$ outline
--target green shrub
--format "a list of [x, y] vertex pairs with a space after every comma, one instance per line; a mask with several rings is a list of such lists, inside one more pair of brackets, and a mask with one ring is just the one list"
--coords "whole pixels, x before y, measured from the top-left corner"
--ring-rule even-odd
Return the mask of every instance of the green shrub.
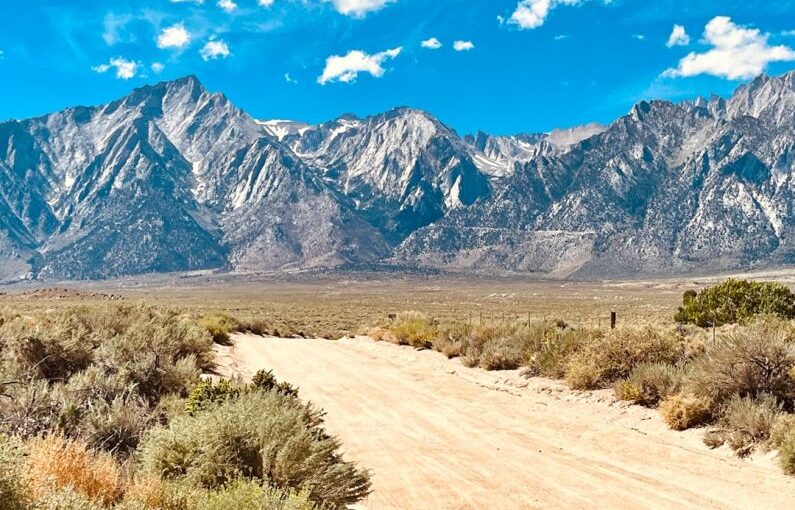
[[714, 445], [724, 441], [741, 456], [749, 455], [756, 446], [769, 440], [774, 426], [782, 412], [779, 405], [773, 397], [765, 395], [758, 398], [739, 397], [735, 395], [727, 403], [717, 423], [717, 429], [712, 435], [711, 441]]
[[795, 433], [788, 436], [779, 448], [779, 462], [784, 472], [791, 475], [795, 475]]
[[795, 295], [785, 286], [777, 283], [729, 279], [717, 285], [707, 288], [696, 294], [686, 293], [683, 300], [683, 304], [674, 318], [679, 322], [696, 324], [702, 327], [719, 326], [726, 324], [745, 323], [760, 315], [770, 315], [786, 318], [795, 318]]
[[27, 316], [10, 316], [0, 324], [0, 369], [4, 376], [20, 382], [5, 389], [8, 398], [0, 398], [0, 431], [30, 437], [58, 429], [69, 437], [81, 438], [93, 447], [101, 447], [124, 455], [133, 450], [142, 432], [149, 424], [148, 417], [163, 395], [185, 395], [198, 380], [201, 370], [212, 367], [212, 341], [208, 333], [179, 311], [136, 305], [98, 305], [91, 307], [71, 307], [51, 312], [34, 312]]
[[442, 353], [449, 359], [461, 356], [464, 352], [464, 339], [468, 337], [472, 332], [473, 328], [470, 324], [456, 322], [443, 327], [433, 340], [432, 348], [437, 351]]
[[247, 385], [238, 380], [231, 381], [224, 379], [214, 382], [210, 379], [204, 379], [194, 386], [190, 392], [184, 406], [185, 411], [192, 415], [225, 401], [237, 399], [243, 394], [254, 391], [272, 391], [293, 399], [298, 397], [298, 389], [286, 382], [278, 382], [271, 371], [260, 370], [254, 376], [251, 383]]
[[230, 341], [230, 334], [238, 330], [242, 327], [239, 321], [228, 314], [220, 311], [205, 313], [198, 321], [199, 326], [208, 331], [214, 342], [223, 345], [228, 345]]
[[24, 457], [24, 446], [18, 441], [6, 436], [0, 435], [0, 509], [7, 510], [27, 510], [27, 497], [24, 485], [22, 479], [22, 468]]
[[614, 330], [603, 336], [594, 336], [570, 357], [565, 370], [565, 378], [571, 387], [577, 389], [593, 389], [603, 387], [629, 375], [635, 367], [643, 363], [678, 363], [684, 356], [684, 345], [681, 339], [675, 336], [650, 327], [639, 328], [625, 327]]
[[399, 345], [409, 345], [416, 348], [423, 349], [430, 349], [433, 345], [434, 340], [439, 333], [438, 324], [434, 321], [430, 320], [423, 315], [415, 312], [408, 312], [399, 315], [389, 329]]
[[217, 491], [206, 491], [196, 502], [195, 510], [315, 510], [315, 506], [306, 492], [299, 493], [287, 492], [272, 488], [264, 487], [259, 483], [253, 481], [237, 480]]
[[253, 377], [250, 385], [250, 389], [256, 389], [266, 391], [274, 390], [279, 393], [291, 397], [298, 397], [298, 389], [285, 381], [278, 382], [273, 373], [272, 370], [259, 370]]
[[654, 407], [662, 400], [680, 391], [686, 375], [686, 369], [681, 366], [657, 362], [659, 363], [643, 363], [633, 368], [628, 378], [620, 381], [616, 384], [615, 390], [618, 398], [649, 407]]
[[192, 415], [209, 408], [222, 402], [237, 398], [243, 390], [241, 386], [231, 381], [223, 379], [219, 380], [217, 384], [208, 378], [199, 382], [191, 391], [186, 401], [185, 408], [188, 413]]
[[332, 510], [330, 506], [315, 505], [306, 492], [297, 492], [269, 487], [256, 480], [238, 479], [213, 490], [194, 486], [182, 481], [171, 481], [165, 482], [151, 478], [140, 478], [128, 488], [124, 501], [114, 506], [112, 510]]
[[251, 383], [252, 387], [266, 391], [268, 391], [274, 388], [279, 384], [272, 370], [259, 370], [253, 377]]
[[[45, 328], [38, 326], [27, 333], [23, 333], [7, 342], [7, 349], [5, 356], [14, 367], [17, 374], [49, 380], [65, 379], [74, 373], [86, 368], [91, 363], [91, 344], [81, 346], [70, 337], [64, 338], [59, 335], [49, 336]], [[12, 329], [10, 324], [4, 329]]]
[[27, 510], [103, 510], [104, 507], [98, 505], [92, 502], [84, 496], [68, 488], [50, 491], [44, 494], [33, 504]]
[[369, 475], [341, 458], [338, 441], [327, 436], [320, 427], [317, 412], [297, 400], [274, 391], [268, 392], [255, 391], [242, 394], [237, 400], [228, 400], [192, 416], [177, 417], [166, 427], [156, 428], [149, 432], [139, 448], [141, 463], [146, 471], [169, 478], [185, 478], [188, 482], [200, 487], [217, 488], [240, 477], [261, 479], [266, 483], [285, 489], [306, 490], [313, 502], [340, 506], [358, 501], [370, 493]]
[[697, 397], [691, 395], [677, 394], [669, 397], [661, 401], [659, 408], [661, 415], [670, 428], [681, 431], [697, 426], [702, 425], [710, 421], [712, 417], [711, 411], [709, 403]]
[[782, 467], [787, 474], [795, 475], [795, 415], [790, 414], [780, 415], [773, 428], [771, 435], [771, 442], [779, 451], [779, 461]]
[[483, 344], [481, 349], [479, 366], [488, 370], [498, 370], [515, 369], [527, 364], [535, 353], [541, 350], [542, 346], [549, 335], [554, 335], [558, 330], [556, 324], [551, 322], [538, 321], [525, 324], [514, 324], [496, 328]]
[[568, 363], [571, 357], [586, 344], [592, 341], [594, 336], [600, 335], [583, 329], [564, 329], [556, 328], [547, 333], [537, 351], [529, 354], [527, 365], [527, 374], [554, 378], [559, 379], [565, 376]]
[[89, 409], [82, 418], [79, 429], [74, 435], [87, 443], [89, 447], [108, 451], [126, 456], [136, 448], [144, 432], [152, 425], [150, 407], [139, 397], [132, 395], [126, 398], [118, 397], [110, 402], [102, 400], [96, 402], [94, 407]]
[[754, 398], [763, 394], [773, 395], [786, 409], [791, 409], [795, 396], [795, 381], [788, 375], [795, 365], [795, 344], [790, 343], [785, 332], [768, 331], [755, 325], [751, 327], [721, 335], [713, 342], [707, 343], [704, 354], [694, 361], [689, 379], [688, 386], [694, 394], [710, 401], [716, 407], [727, 401], [734, 395]]
[[45, 433], [57, 427], [63, 404], [51, 395], [51, 386], [47, 381], [39, 380], [25, 380], [7, 387], [5, 391], [5, 396], [0, 397], [0, 434], [17, 435], [24, 437], [28, 437]]
[[790, 435], [795, 434], [795, 414], [787, 413], [781, 413], [778, 417], [771, 431], [771, 443], [774, 447], [778, 447], [785, 442], [786, 438]]

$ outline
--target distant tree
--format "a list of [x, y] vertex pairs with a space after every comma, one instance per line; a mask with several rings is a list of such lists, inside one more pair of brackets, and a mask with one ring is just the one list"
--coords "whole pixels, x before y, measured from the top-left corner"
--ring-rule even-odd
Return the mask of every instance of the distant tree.
[[734, 279], [727, 279], [719, 284], [705, 289], [697, 293], [691, 290], [685, 292], [683, 296], [683, 305], [675, 315], [675, 321], [682, 323], [691, 323], [703, 327], [718, 326], [729, 324], [750, 322], [754, 317], [761, 315], [770, 315], [791, 319], [795, 317], [795, 295], [784, 285], [772, 282], [762, 282]]

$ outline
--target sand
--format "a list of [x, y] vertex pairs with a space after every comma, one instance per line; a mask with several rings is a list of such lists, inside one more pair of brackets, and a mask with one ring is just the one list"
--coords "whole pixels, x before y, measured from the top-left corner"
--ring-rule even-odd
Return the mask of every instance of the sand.
[[782, 474], [770, 454], [749, 460], [738, 459], [726, 447], [710, 451], [701, 441], [702, 431], [675, 432], [668, 430], [655, 411], [615, 401], [610, 391], [573, 392], [556, 381], [522, 378], [516, 371], [493, 372], [464, 368], [458, 360], [448, 360], [439, 354], [360, 338], [335, 341], [264, 338], [251, 335], [236, 335], [232, 347], [218, 347], [219, 372], [226, 377], [236, 374], [248, 377], [261, 368], [273, 369], [278, 378], [299, 386], [301, 395], [327, 411], [327, 429], [340, 439], [347, 459], [355, 460], [373, 473], [373, 494], [357, 508], [379, 509], [683, 509], [763, 509], [794, 508], [795, 480]]

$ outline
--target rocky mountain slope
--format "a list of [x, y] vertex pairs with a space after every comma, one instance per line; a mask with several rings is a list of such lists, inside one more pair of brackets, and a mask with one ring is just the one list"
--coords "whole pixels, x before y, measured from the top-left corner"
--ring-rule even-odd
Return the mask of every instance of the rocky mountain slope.
[[289, 121], [257, 121], [235, 107], [225, 96], [206, 91], [194, 76], [135, 90], [127, 97], [99, 107], [79, 107], [34, 119], [0, 123], [0, 279], [39, 278], [100, 278], [148, 273], [208, 269], [252, 271], [383, 263], [461, 271], [539, 272], [556, 276], [596, 277], [678, 273], [789, 264], [795, 257], [795, 72], [779, 77], [762, 76], [738, 89], [731, 98], [703, 98], [678, 104], [662, 101], [642, 102], [610, 126], [590, 125], [553, 133], [494, 137], [483, 132], [463, 137], [427, 113], [403, 107], [364, 119], [349, 115], [315, 126]]

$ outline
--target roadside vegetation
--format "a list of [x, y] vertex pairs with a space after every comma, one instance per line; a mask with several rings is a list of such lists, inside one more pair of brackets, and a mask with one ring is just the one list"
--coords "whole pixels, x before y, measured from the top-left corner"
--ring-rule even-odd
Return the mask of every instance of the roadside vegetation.
[[563, 379], [572, 388], [578, 390], [613, 389], [619, 399], [658, 409], [671, 429], [680, 430], [705, 426], [705, 443], [712, 448], [727, 445], [743, 457], [759, 450], [776, 449], [783, 470], [795, 475], [795, 321], [795, 296], [783, 285], [729, 280], [699, 293], [686, 291], [674, 324], [622, 325], [613, 330], [574, 325], [558, 320], [527, 320], [488, 325], [454, 322], [443, 323], [418, 312], [401, 313], [369, 329], [366, 333], [376, 340], [441, 352], [449, 358], [459, 358], [465, 366], [493, 370], [521, 369], [525, 375]]
[[343, 458], [338, 441], [324, 432], [322, 411], [300, 401], [298, 390], [262, 371], [250, 382], [202, 380], [201, 375], [213, 369], [213, 341], [226, 342], [231, 331], [254, 331], [256, 326], [216, 313], [198, 317], [178, 310], [137, 305], [107, 303], [23, 313], [0, 311], [0, 507], [4, 510], [213, 510], [230, 509], [304, 510], [344, 508], [369, 494], [369, 474]]

